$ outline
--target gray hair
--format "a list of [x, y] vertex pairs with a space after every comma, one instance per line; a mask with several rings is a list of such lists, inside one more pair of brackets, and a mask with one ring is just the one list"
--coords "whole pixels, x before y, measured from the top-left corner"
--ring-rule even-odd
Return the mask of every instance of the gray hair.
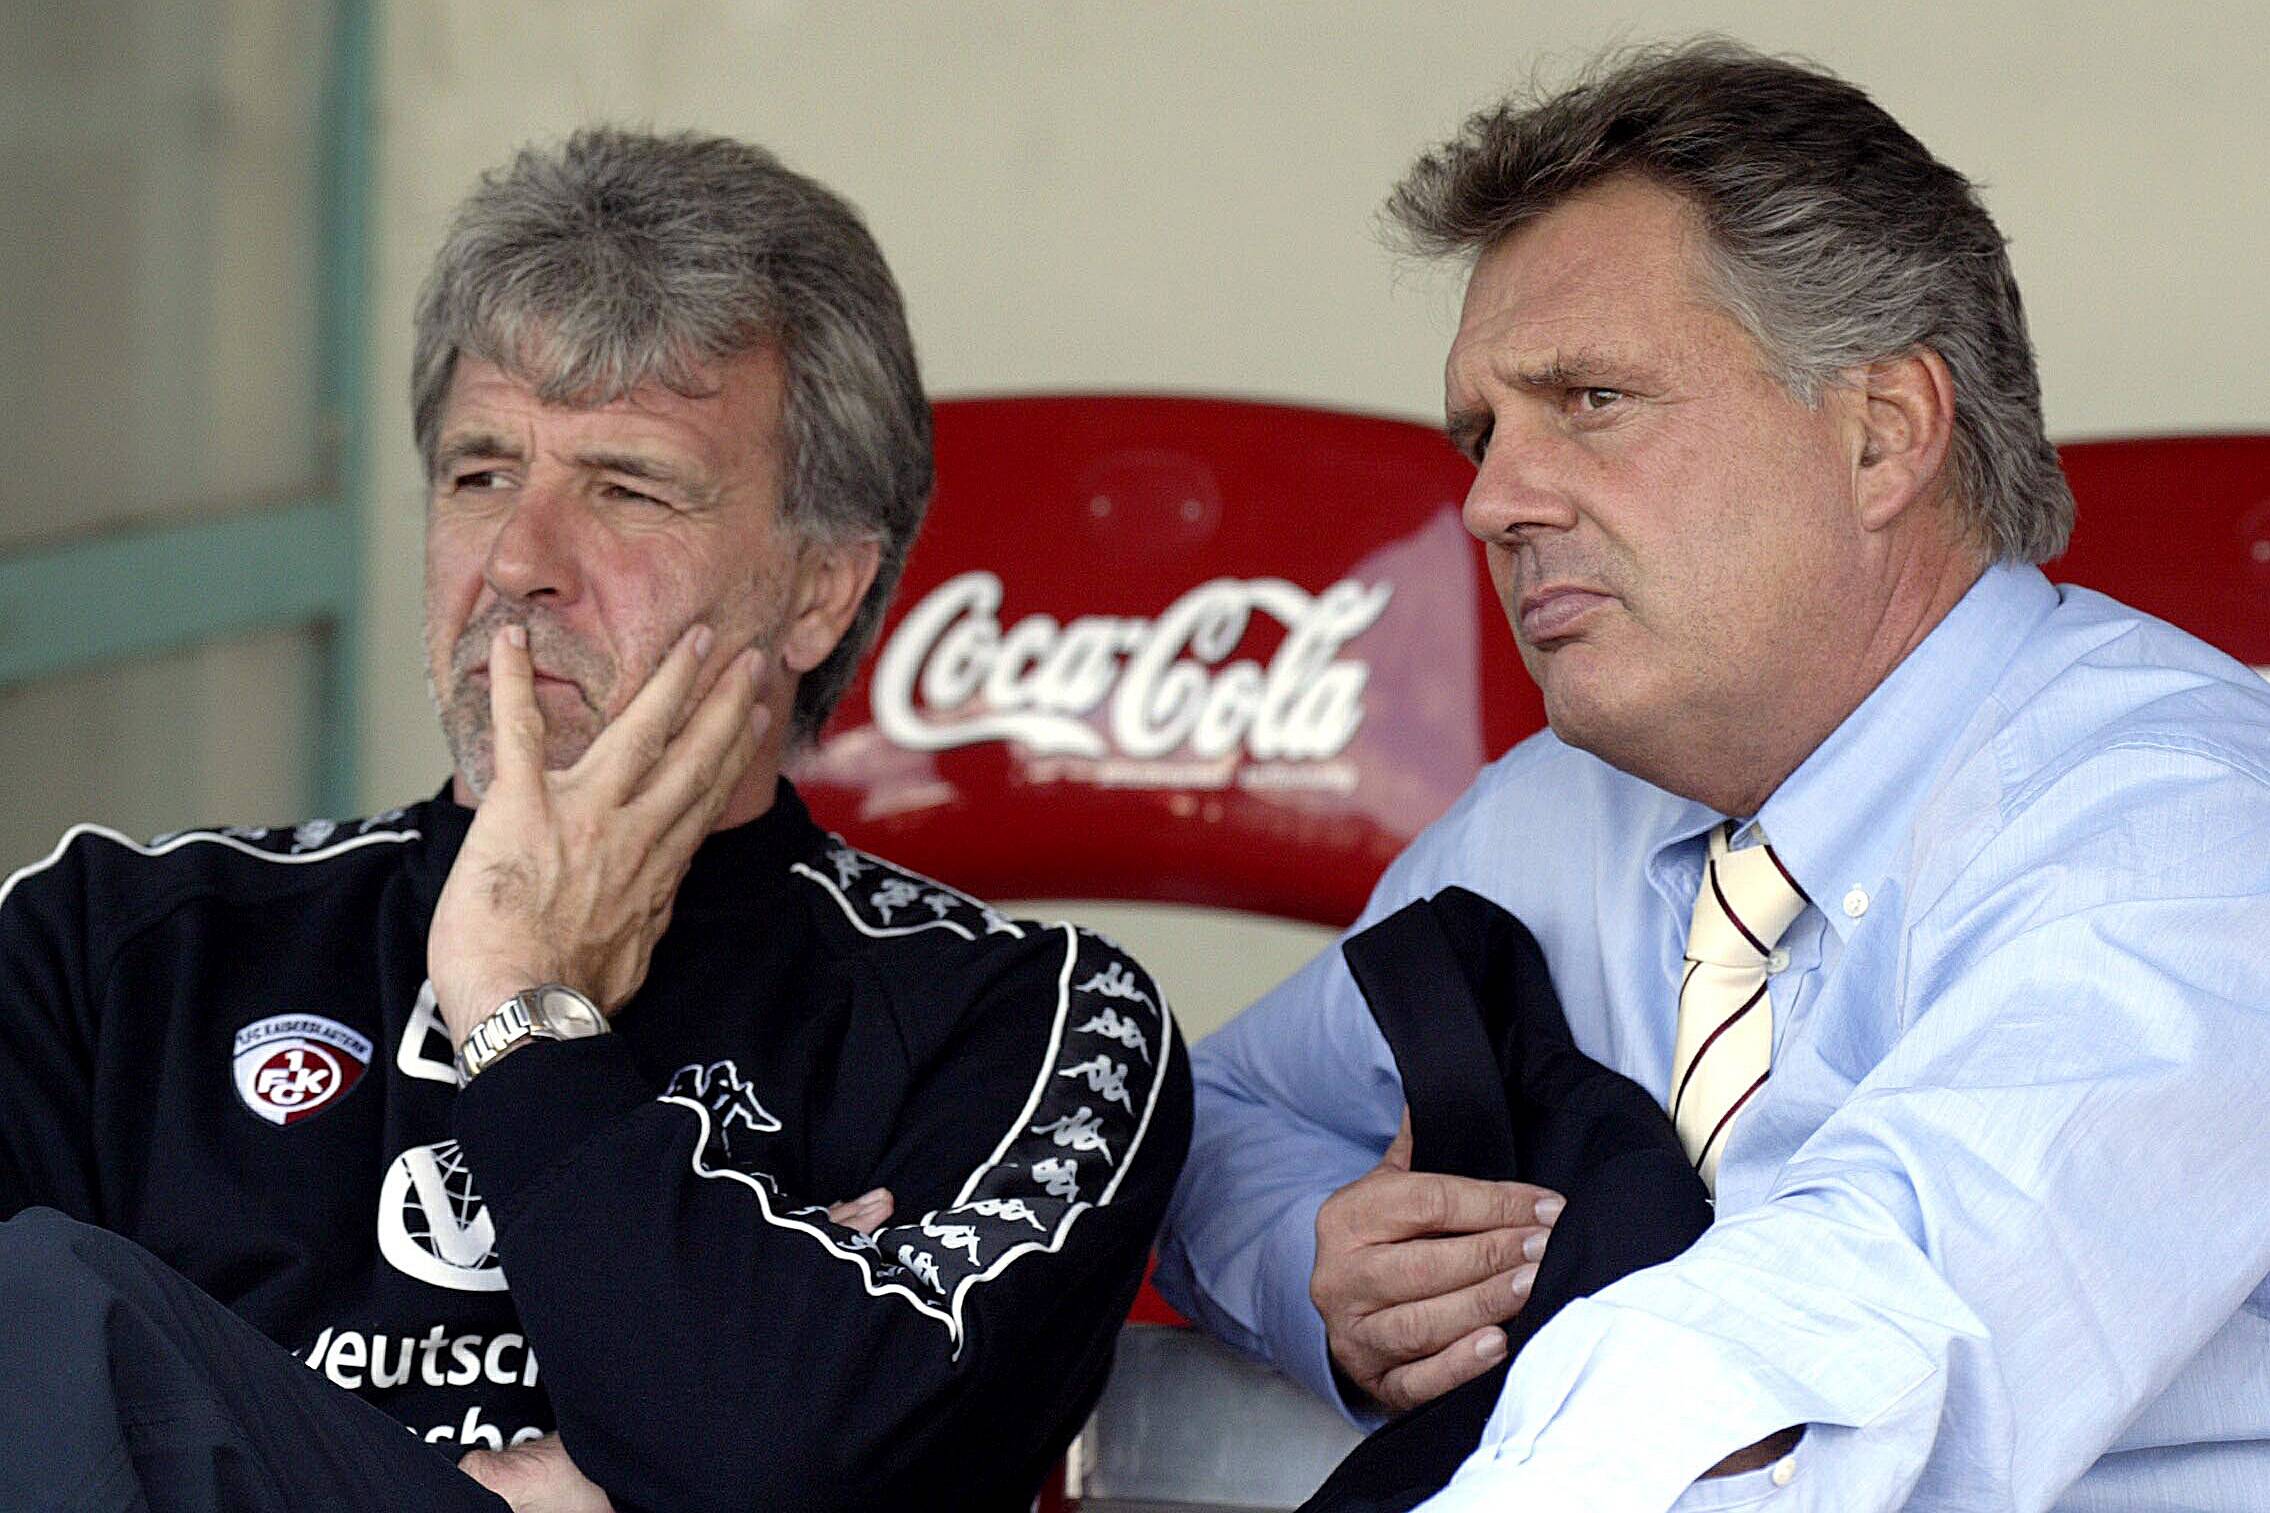
[[1644, 176], [1693, 203], [1708, 230], [1705, 274], [1714, 295], [1757, 343], [1784, 388], [1809, 405], [1851, 369], [1922, 348], [1938, 353], [1952, 374], [1954, 493], [1974, 537], [1997, 561], [2042, 562], [2062, 552], [2072, 526], [2074, 502], [2042, 425], [2038, 374], [2004, 240], [1967, 179], [1939, 161], [1862, 91], [1810, 65], [1761, 55], [1722, 38], [1611, 53], [1560, 93], [1535, 92], [1472, 115], [1456, 138], [1422, 157], [1392, 194], [1386, 212], [1414, 253], [1476, 255], [1577, 192], [1617, 175]]
[[875, 637], [934, 488], [931, 424], [899, 292], [879, 249], [854, 208], [825, 187], [786, 168], [768, 151], [726, 137], [585, 128], [555, 149], [528, 148], [482, 180], [456, 214], [417, 303], [411, 397], [416, 442], [430, 477], [441, 410], [460, 354], [492, 361], [531, 382], [545, 401], [603, 405], [654, 381], [691, 396], [708, 392], [698, 374], [711, 363], [775, 344], [785, 362], [783, 516], [803, 541], [839, 545], [872, 538], [881, 546], [878, 574], [840, 644], [798, 684], [791, 740], [810, 742], [853, 678], [858, 661]]

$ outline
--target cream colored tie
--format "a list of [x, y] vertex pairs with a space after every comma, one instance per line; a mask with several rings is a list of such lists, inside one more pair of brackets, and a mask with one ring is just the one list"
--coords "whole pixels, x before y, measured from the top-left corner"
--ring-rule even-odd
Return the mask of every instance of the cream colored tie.
[[1718, 1165], [1732, 1122], [1769, 1075], [1772, 1034], [1771, 1004], [1767, 991], [1770, 958], [1780, 937], [1808, 903], [1803, 893], [1765, 843], [1734, 852], [1728, 849], [1729, 824], [1722, 824], [1709, 835], [1709, 851], [1692, 918], [1679, 1000], [1670, 1110], [1681, 1144], [1714, 1194]]

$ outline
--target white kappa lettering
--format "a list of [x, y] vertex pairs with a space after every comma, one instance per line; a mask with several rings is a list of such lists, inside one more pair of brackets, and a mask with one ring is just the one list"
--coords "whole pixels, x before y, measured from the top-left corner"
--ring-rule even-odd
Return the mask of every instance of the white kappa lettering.
[[973, 1266], [979, 1264], [979, 1251], [980, 1237], [977, 1229], [970, 1225], [937, 1223], [934, 1216], [925, 1216], [920, 1223], [921, 1232], [927, 1237], [936, 1241], [942, 1249], [962, 1251]]
[[929, 1252], [915, 1250], [910, 1244], [899, 1248], [898, 1258], [903, 1265], [912, 1272], [935, 1293], [942, 1293], [944, 1289], [937, 1261]]
[[873, 864], [850, 849], [840, 847], [827, 853], [826, 859], [835, 870], [838, 888], [848, 890], [859, 876], [872, 868]]
[[673, 1074], [664, 1096], [691, 1099], [706, 1108], [712, 1114], [711, 1139], [716, 1143], [720, 1157], [732, 1159], [733, 1132], [736, 1126], [758, 1135], [779, 1131], [782, 1122], [762, 1105], [753, 1087], [742, 1078], [734, 1061], [728, 1058], [705, 1065], [697, 1063], [686, 1065]]
[[1095, 1152], [1102, 1154], [1108, 1164], [1113, 1158], [1101, 1131], [1101, 1120], [1088, 1105], [1081, 1105], [1074, 1113], [1046, 1123], [1033, 1126], [1032, 1133], [1049, 1135], [1057, 1146], [1083, 1153]]
[[1115, 960], [1107, 963], [1103, 969], [1078, 986], [1078, 991], [1125, 1001], [1139, 1002], [1155, 1010], [1156, 1005], [1150, 995], [1143, 990], [1125, 964]]
[[1150, 1059], [1147, 1038], [1141, 1028], [1132, 1021], [1119, 1015], [1116, 1010], [1106, 1007], [1095, 1017], [1075, 1028], [1077, 1033], [1093, 1033], [1137, 1052], [1147, 1063]]
[[972, 1213], [979, 1216], [1026, 1224], [1035, 1229], [1045, 1231], [1045, 1226], [1038, 1215], [1020, 1198], [981, 1198], [959, 1205], [952, 1211], [958, 1213]]
[[895, 911], [916, 900], [922, 894], [919, 886], [907, 879], [894, 877], [881, 884], [870, 896], [870, 902], [886, 925], [891, 923]]
[[1090, 1061], [1072, 1066], [1059, 1073], [1059, 1077], [1075, 1077], [1084, 1079], [1090, 1091], [1110, 1102], [1117, 1103], [1133, 1113], [1133, 1102], [1126, 1090], [1127, 1065], [1100, 1054]]

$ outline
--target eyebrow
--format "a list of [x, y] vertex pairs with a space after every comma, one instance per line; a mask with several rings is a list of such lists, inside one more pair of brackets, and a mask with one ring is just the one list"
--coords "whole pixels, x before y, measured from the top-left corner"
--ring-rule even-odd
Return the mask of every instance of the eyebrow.
[[605, 451], [588, 451], [576, 454], [574, 461], [580, 467], [591, 470], [609, 472], [647, 482], [692, 498], [695, 502], [706, 502], [712, 499], [716, 491], [706, 478], [651, 457], [634, 453]]
[[1607, 379], [1632, 377], [1633, 363], [1626, 357], [1607, 348], [1555, 349], [1548, 356], [1493, 360], [1490, 371], [1503, 382], [1533, 389], [1577, 387]]
[[[1633, 357], [1609, 347], [1574, 347], [1512, 357], [1499, 354], [1487, 358], [1487, 374], [1503, 385], [1535, 393], [1593, 386], [1646, 389], [1652, 378]], [[1482, 437], [1490, 431], [1495, 420], [1487, 406], [1477, 405], [1449, 413], [1443, 431], [1453, 447], [1471, 459]]]
[[498, 433], [481, 431], [468, 431], [453, 434], [443, 439], [436, 451], [433, 467], [434, 476], [438, 478], [456, 465], [473, 458], [519, 461], [523, 457], [518, 447]]
[[[657, 459], [629, 452], [599, 450], [578, 453], [572, 461], [585, 470], [609, 472], [674, 490], [702, 503], [710, 500], [716, 492], [706, 479]], [[437, 479], [456, 466], [473, 459], [517, 463], [526, 460], [520, 447], [499, 433], [487, 431], [466, 431], [446, 437], [437, 448], [433, 472]]]

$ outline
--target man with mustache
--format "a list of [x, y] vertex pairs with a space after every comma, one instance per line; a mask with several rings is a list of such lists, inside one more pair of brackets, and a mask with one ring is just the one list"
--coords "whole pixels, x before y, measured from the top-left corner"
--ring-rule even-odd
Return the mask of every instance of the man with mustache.
[[[1514, 1358], [1479, 1446], [1429, 1508], [2258, 1508], [2270, 1483], [2270, 1227], [2260, 1217], [2270, 1154], [2270, 692], [2252, 672], [2169, 626], [2041, 574], [2072, 525], [2003, 240], [1971, 188], [1858, 90], [1812, 68], [1710, 43], [1621, 56], [1566, 91], [1485, 111], [1414, 167], [1389, 206], [1417, 250], [1473, 260], [1445, 378], [1448, 434], [1477, 467], [1465, 508], [1552, 726], [1504, 756], [1387, 871], [1358, 929], [1455, 884], [1488, 896], [1535, 932], [1578, 1047], [1658, 1098], [1715, 1201], [1715, 1222], [1684, 1254], [1568, 1304]], [[1398, 1072], [1338, 950], [1328, 951], [1198, 1051], [1199, 1120], [1158, 1276], [1169, 1295], [1230, 1340], [1268, 1356], [1366, 1423], [1430, 1402], [1490, 1369], [1583, 1195], [1411, 1171]]]
[[874, 635], [931, 493], [930, 420], [896, 286], [854, 210], [759, 149], [721, 138], [591, 130], [490, 173], [460, 209], [420, 297], [412, 390], [415, 437], [429, 474], [425, 626], [430, 680], [456, 771], [440, 796], [361, 821], [179, 834], [145, 845], [87, 826], [0, 889], [0, 1217], [0, 1353], [0, 1505], [161, 1508], [448, 1507], [691, 1508], [1025, 1507], [1095, 1399], [1187, 1142], [1190, 1085], [1159, 989], [1109, 942], [1070, 927], [1015, 920], [823, 833], [780, 768], [818, 730]]

